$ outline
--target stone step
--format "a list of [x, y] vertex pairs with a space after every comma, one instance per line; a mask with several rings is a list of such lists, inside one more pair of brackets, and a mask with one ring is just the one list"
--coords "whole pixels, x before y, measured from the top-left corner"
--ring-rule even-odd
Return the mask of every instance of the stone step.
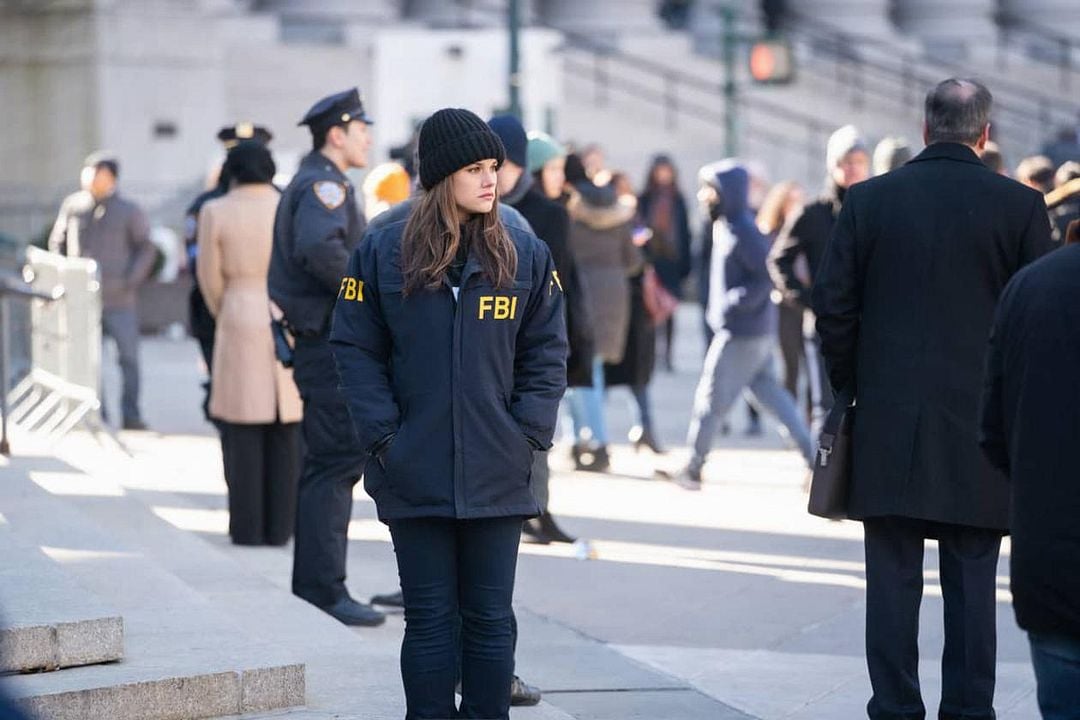
[[0, 627], [0, 672], [46, 671], [119, 660], [123, 657], [123, 623], [120, 615], [71, 578], [53, 561], [37, 548], [17, 542], [6, 520], [0, 515], [0, 608], [3, 623]]
[[[33, 714], [55, 720], [184, 720], [265, 711], [304, 704], [305, 672], [303, 664], [271, 642], [238, 629], [236, 622], [125, 538], [123, 528], [145, 510], [114, 481], [90, 475], [51, 457], [16, 457], [4, 469], [4, 482], [0, 483], [0, 501], [10, 534], [23, 546], [36, 546], [70, 576], [120, 613], [124, 619], [124, 650], [122, 662], [68, 669], [58, 672], [6, 678], [6, 692]], [[103, 525], [90, 509], [115, 506], [119, 513]]]

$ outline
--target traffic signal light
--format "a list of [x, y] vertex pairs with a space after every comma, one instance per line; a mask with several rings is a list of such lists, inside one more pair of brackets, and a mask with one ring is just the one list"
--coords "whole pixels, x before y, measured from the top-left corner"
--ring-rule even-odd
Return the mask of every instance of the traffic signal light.
[[752, 79], [757, 83], [770, 84], [781, 84], [791, 82], [794, 75], [794, 64], [790, 46], [786, 42], [779, 40], [764, 40], [753, 43], [751, 47], [749, 59], [749, 68]]

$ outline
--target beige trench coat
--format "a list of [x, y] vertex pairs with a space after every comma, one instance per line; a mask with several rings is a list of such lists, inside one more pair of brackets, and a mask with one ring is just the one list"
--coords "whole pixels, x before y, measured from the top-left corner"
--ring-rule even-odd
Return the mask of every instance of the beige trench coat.
[[240, 185], [222, 197], [206, 203], [199, 213], [197, 275], [207, 306], [217, 322], [212, 367], [212, 387], [209, 408], [211, 416], [230, 423], [246, 424], [293, 423], [302, 419], [302, 402], [290, 370], [283, 367], [276, 359], [270, 327], [270, 302], [267, 286], [275, 213], [279, 198], [277, 190], [269, 184]]

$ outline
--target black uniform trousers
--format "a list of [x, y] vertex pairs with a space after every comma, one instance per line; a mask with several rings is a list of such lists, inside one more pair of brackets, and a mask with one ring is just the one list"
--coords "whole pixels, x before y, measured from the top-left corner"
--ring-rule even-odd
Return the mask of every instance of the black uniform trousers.
[[294, 529], [297, 486], [299, 473], [299, 423], [244, 424], [221, 422], [220, 427], [229, 504], [229, 532], [234, 543], [244, 545], [283, 545], [289, 540]]
[[996, 574], [1002, 533], [998, 531], [901, 517], [879, 517], [864, 519], [867, 591], [866, 630], [866, 654], [873, 695], [866, 709], [871, 720], [921, 720], [926, 717], [918, 676], [919, 609], [923, 591], [924, 540], [929, 537], [939, 540], [940, 574], [944, 605], [944, 650], [942, 660], [942, 694], [938, 720], [993, 720], [996, 652]]
[[349, 595], [345, 585], [348, 523], [351, 517], [353, 488], [362, 474], [365, 454], [358, 444], [347, 407], [338, 388], [339, 377], [326, 334], [317, 336], [301, 336], [295, 340], [293, 376], [304, 403], [302, 428], [304, 448], [303, 466], [298, 487], [292, 583], [293, 593], [317, 606], [325, 608]]

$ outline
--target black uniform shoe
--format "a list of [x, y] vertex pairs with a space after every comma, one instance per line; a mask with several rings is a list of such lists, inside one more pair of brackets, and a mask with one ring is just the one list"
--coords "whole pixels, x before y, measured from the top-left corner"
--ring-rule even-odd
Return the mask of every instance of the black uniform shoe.
[[385, 615], [369, 606], [358, 602], [351, 597], [345, 596], [333, 605], [321, 608], [325, 612], [346, 625], [372, 627], [380, 625], [385, 621]]
[[148, 430], [148, 427], [144, 421], [138, 418], [130, 419], [125, 418], [122, 425], [122, 429], [136, 431], [144, 431]]
[[541, 691], [537, 688], [526, 683], [518, 676], [514, 674], [511, 684], [511, 698], [510, 705], [515, 707], [524, 706], [535, 706], [541, 701], [542, 697]]
[[379, 605], [389, 607], [403, 608], [404, 605], [402, 592], [400, 590], [392, 593], [376, 595], [371, 598], [370, 605]]

